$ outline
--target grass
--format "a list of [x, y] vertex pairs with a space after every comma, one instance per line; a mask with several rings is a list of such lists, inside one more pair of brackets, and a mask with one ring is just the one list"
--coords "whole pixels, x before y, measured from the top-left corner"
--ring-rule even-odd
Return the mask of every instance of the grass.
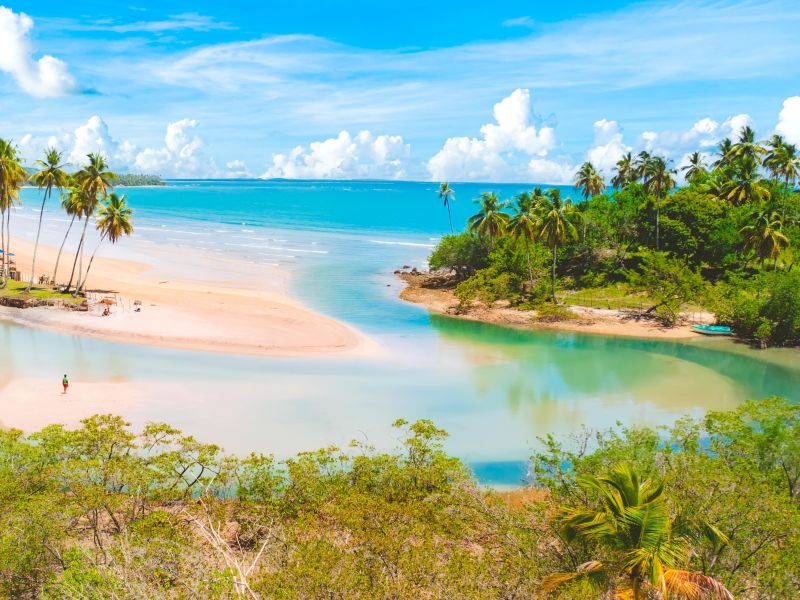
[[73, 297], [71, 293], [63, 293], [51, 287], [46, 287], [32, 286], [30, 293], [25, 292], [28, 283], [8, 279], [6, 288], [0, 290], [0, 297], [19, 298], [26, 299], [31, 298], [49, 300], [60, 300], [65, 303], [74, 304], [81, 304], [84, 300], [83, 296]]
[[646, 292], [635, 291], [621, 284], [606, 287], [586, 288], [576, 291], [564, 291], [557, 294], [558, 302], [571, 306], [580, 306], [604, 309], [626, 309], [645, 310], [649, 308], [655, 303]]

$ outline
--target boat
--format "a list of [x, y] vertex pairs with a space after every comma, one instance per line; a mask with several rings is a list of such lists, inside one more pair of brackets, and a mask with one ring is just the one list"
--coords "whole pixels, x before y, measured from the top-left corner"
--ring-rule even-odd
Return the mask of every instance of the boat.
[[733, 331], [729, 326], [715, 325], [693, 325], [691, 329], [696, 332], [704, 335], [719, 336], [729, 336], [733, 335]]

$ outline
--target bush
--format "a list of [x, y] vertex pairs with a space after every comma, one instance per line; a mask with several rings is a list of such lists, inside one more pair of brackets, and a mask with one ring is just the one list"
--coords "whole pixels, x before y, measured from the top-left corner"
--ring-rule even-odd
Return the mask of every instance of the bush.
[[460, 280], [472, 275], [479, 269], [484, 268], [488, 263], [488, 247], [481, 239], [470, 233], [461, 233], [456, 235], [447, 235], [443, 237], [434, 249], [429, 259], [429, 265], [432, 270], [447, 269], [454, 270]]

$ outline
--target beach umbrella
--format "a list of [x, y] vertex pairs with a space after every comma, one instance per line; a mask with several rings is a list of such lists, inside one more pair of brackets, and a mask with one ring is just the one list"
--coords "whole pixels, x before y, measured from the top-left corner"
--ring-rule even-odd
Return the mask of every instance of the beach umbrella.
[[117, 304], [115, 300], [111, 298], [104, 298], [99, 302], [102, 304], [109, 305], [109, 306]]

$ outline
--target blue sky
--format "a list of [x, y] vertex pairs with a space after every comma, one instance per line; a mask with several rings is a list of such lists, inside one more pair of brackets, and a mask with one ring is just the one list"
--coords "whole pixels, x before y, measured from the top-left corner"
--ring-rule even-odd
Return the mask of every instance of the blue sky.
[[85, 151], [103, 150], [119, 170], [158, 172], [167, 176], [223, 176], [350, 177], [558, 182], [569, 180], [576, 165], [589, 158], [608, 175], [621, 152], [647, 148], [670, 156], [678, 165], [689, 150], [712, 151], [715, 143], [750, 122], [765, 137], [776, 130], [800, 143], [799, 3], [788, 0], [689, 2], [505, 2], [483, 3], [405, 1], [401, 3], [304, 1], [277, 3], [170, 2], [168, 7], [88, 1], [77, 3], [0, 0], [0, 71], [0, 135], [13, 138], [26, 156], [54, 144], [77, 162]]

